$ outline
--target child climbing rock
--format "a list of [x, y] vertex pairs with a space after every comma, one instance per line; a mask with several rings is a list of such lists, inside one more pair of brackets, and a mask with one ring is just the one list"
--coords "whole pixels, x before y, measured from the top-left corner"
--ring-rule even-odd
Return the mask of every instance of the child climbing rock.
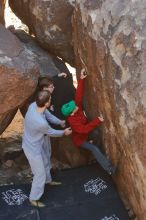
[[83, 93], [84, 89], [84, 85], [85, 79], [87, 76], [84, 69], [82, 69], [81, 72], [80, 79], [78, 82], [78, 84], [75, 97], [75, 101], [73, 100], [70, 101], [63, 105], [61, 109], [62, 114], [66, 117], [67, 117], [67, 121], [69, 124], [72, 130], [72, 138], [74, 143], [77, 147], [81, 147], [88, 150], [92, 152], [96, 159], [103, 168], [105, 170], [109, 173], [107, 174], [114, 175], [116, 170], [116, 169], [107, 158], [103, 155], [99, 149], [99, 147], [87, 141], [89, 133], [96, 127], [101, 124], [104, 120], [102, 117], [97, 117], [91, 121], [89, 123], [83, 111], [82, 104]]

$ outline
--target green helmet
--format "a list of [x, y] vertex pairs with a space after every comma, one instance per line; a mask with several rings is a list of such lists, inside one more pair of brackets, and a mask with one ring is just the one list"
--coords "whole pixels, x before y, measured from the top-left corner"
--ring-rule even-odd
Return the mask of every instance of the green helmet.
[[68, 116], [73, 112], [76, 107], [76, 105], [74, 101], [72, 99], [71, 101], [65, 104], [61, 107], [61, 111], [63, 115], [67, 117]]

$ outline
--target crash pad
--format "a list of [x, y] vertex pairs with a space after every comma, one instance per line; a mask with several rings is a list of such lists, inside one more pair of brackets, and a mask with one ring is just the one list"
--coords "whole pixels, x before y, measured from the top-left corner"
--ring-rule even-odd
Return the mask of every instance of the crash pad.
[[55, 180], [61, 181], [63, 185], [57, 186], [46, 186], [44, 194], [40, 200], [46, 204], [46, 208], [35, 208], [30, 205], [28, 199], [30, 188], [29, 184], [16, 185], [0, 186], [0, 220], [8, 220], [12, 219], [27, 220], [129, 220], [128, 214], [120, 198], [115, 185], [111, 177], [103, 170], [96, 163], [91, 165], [85, 166], [78, 168], [63, 170], [56, 172], [53, 178]]

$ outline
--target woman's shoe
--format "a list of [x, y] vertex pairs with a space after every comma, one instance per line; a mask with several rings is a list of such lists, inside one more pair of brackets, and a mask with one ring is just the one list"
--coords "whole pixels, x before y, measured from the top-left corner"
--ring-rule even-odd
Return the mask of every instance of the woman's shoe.
[[57, 186], [63, 184], [61, 182], [53, 181], [52, 181], [48, 183], [50, 186]]
[[42, 208], [46, 206], [46, 205], [38, 200], [30, 200], [30, 202], [32, 206]]

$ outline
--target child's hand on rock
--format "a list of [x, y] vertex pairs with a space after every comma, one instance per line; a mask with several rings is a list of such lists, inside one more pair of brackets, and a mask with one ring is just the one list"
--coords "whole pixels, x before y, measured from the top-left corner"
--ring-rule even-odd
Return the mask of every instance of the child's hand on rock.
[[87, 77], [87, 74], [84, 68], [81, 70], [81, 73], [80, 78], [83, 79]]
[[98, 118], [102, 123], [104, 120], [103, 116], [98, 116]]

